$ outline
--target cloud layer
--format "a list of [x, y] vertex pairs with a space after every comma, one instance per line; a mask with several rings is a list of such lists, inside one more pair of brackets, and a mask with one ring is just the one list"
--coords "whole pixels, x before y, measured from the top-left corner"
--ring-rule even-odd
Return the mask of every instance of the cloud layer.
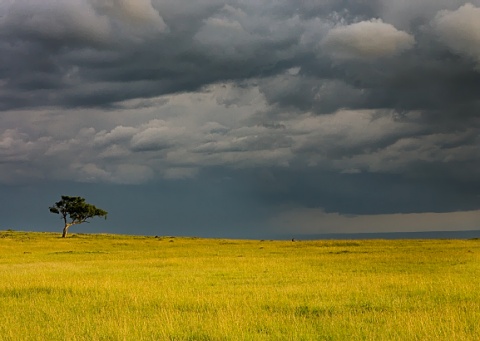
[[267, 206], [313, 209], [349, 214], [447, 212], [480, 208], [480, 99], [480, 1], [320, 1], [314, 2], [268, 1], [88, 0], [35, 2], [19, 0], [0, 3], [0, 183], [7, 185], [55, 181], [133, 185], [178, 181], [201, 181], [212, 174], [250, 184], [253, 195]]

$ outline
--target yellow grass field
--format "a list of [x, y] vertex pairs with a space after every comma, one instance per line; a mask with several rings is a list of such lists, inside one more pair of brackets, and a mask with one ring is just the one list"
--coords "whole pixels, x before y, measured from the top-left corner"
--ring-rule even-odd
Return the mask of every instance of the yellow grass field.
[[336, 241], [261, 241], [75, 234], [63, 240], [59, 234], [0, 231], [0, 340], [296, 340], [479, 340], [480, 331], [480, 240], [388, 240]]

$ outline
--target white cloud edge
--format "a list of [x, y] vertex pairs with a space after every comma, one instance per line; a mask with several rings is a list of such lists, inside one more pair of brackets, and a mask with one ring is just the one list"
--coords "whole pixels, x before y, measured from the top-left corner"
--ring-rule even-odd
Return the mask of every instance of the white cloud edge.
[[339, 25], [331, 28], [320, 44], [327, 54], [338, 60], [350, 60], [354, 59], [363, 60], [373, 60], [384, 57], [390, 57], [412, 48], [415, 43], [415, 37], [406, 32], [396, 29], [393, 25], [386, 23], [381, 19], [373, 19], [346, 25]]

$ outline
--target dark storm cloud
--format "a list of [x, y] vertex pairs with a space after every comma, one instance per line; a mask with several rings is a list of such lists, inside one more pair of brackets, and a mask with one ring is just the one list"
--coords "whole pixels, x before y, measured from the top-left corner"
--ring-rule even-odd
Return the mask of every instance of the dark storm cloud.
[[[77, 1], [62, 3], [51, 1], [35, 4], [25, 1], [3, 3], [3, 15], [0, 21], [3, 59], [7, 60], [2, 71], [7, 89], [14, 90], [17, 98], [25, 100], [23, 105], [31, 106], [48, 104], [73, 105], [107, 105], [122, 99], [153, 96], [168, 93], [194, 90], [209, 84], [225, 80], [254, 78], [277, 73], [296, 64], [296, 60], [312, 53], [310, 44], [317, 44], [316, 22], [309, 28], [287, 1], [274, 6], [263, 3], [204, 1], [196, 4], [164, 1], [151, 3], [153, 7], [147, 7], [148, 1], [140, 1], [146, 5], [136, 9], [137, 15], [128, 8], [121, 14], [122, 7], [136, 7], [136, 1], [113, 2], [113, 7], [108, 7], [104, 1]], [[35, 85], [36, 80], [47, 71], [51, 79], [48, 85]], [[96, 86], [110, 89], [102, 92], [89, 90]], [[8, 107], [21, 106], [21, 100], [4, 105]], [[311, 30], [306, 40], [302, 36], [306, 30]], [[25, 84], [29, 85], [29, 94], [25, 93]], [[46, 91], [53, 86], [56, 93]], [[132, 82], [139, 82], [132, 89]]]
[[[117, 2], [76, 0], [67, 3], [50, 1], [34, 4], [28, 1], [5, 2], [2, 6], [1, 26], [2, 86], [3, 109], [25, 106], [59, 105], [72, 106], [93, 106], [110, 105], [129, 98], [149, 97], [170, 93], [197, 90], [210, 84], [228, 80], [261, 79], [261, 89], [271, 104], [322, 113], [333, 112], [338, 109], [392, 108], [399, 111], [420, 110], [442, 114], [460, 112], [461, 116], [475, 115], [479, 106], [475, 96], [480, 89], [480, 77], [476, 67], [480, 59], [480, 51], [475, 48], [478, 37], [475, 24], [480, 17], [480, 9], [471, 4], [448, 6], [426, 2], [417, 17], [398, 6], [398, 17], [404, 18], [398, 28], [387, 21], [396, 5], [388, 1], [344, 2], [333, 1], [275, 2], [204, 1], [186, 5], [181, 2], [159, 1], [121, 1]], [[296, 73], [285, 76], [285, 71], [296, 67]], [[422, 25], [414, 24], [421, 19]]]

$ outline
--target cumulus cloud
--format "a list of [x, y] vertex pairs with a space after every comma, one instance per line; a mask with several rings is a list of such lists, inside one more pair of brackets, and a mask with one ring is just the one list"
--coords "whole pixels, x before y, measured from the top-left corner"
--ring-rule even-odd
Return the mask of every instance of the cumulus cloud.
[[[95, 9], [101, 14], [110, 18], [112, 22], [112, 26], [118, 31], [125, 36], [129, 36], [138, 40], [151, 33], [159, 33], [167, 31], [168, 27], [159, 12], [152, 5], [151, 0], [94, 0], [92, 2]], [[126, 22], [127, 26], [121, 24]]]
[[107, 42], [111, 32], [111, 28], [107, 17], [97, 14], [88, 2], [81, 0], [75, 0], [67, 2], [61, 1], [51, 0], [40, 3], [35, 3], [25, 0], [19, 1], [8, 1], [3, 3], [1, 9], [3, 14], [0, 18], [1, 35], [6, 38], [13, 37], [17, 34], [24, 39], [35, 40], [39, 39], [54, 42], [60, 42], [69, 40], [73, 43], [97, 44]]
[[128, 0], [78, 0], [66, 1], [49, 0], [36, 3], [26, 0], [3, 2], [0, 8], [0, 36], [9, 42], [18, 39], [34, 43], [37, 42], [44, 43], [46, 48], [53, 52], [52, 48], [66, 47], [75, 49], [79, 48], [90, 47], [98, 49], [111, 48], [119, 43], [131, 40], [138, 42], [154, 33], [164, 33], [168, 28], [158, 11], [153, 8], [149, 0], [132, 1]]
[[92, 163], [80, 164], [82, 163], [75, 163], [71, 165], [71, 169], [73, 170], [78, 181], [83, 182], [108, 182], [109, 178], [111, 178], [111, 173], [97, 166], [96, 164]]
[[1, 133], [0, 138], [0, 157], [3, 162], [15, 162], [28, 161], [35, 149], [35, 145], [29, 139], [27, 134], [20, 132], [16, 129], [8, 129]]
[[262, 79], [259, 83], [259, 90], [266, 98], [270, 103], [279, 105], [293, 110], [298, 109], [302, 111], [310, 111], [321, 114], [332, 113], [343, 108], [368, 108], [369, 97], [368, 92], [363, 89], [356, 88], [340, 79], [322, 79], [301, 73], [297, 74], [292, 74], [286, 73]]
[[370, 60], [383, 57], [390, 57], [413, 47], [415, 40], [413, 36], [403, 31], [398, 30], [392, 25], [384, 22], [380, 19], [373, 19], [368, 21], [364, 21], [344, 26], [335, 27], [330, 30], [325, 37], [322, 43], [323, 46], [333, 58], [341, 60], [356, 59]]
[[[300, 35], [305, 31], [304, 24], [296, 14], [281, 21], [275, 21], [264, 13], [257, 13], [247, 6], [248, 13], [240, 7], [234, 7], [230, 5], [226, 5], [214, 15], [204, 20], [203, 24], [193, 38], [194, 42], [203, 50], [207, 47], [206, 53], [211, 57], [222, 60], [227, 59], [231, 62], [244, 62], [249, 59], [265, 57], [279, 60], [292, 58], [296, 48], [299, 43]], [[265, 48], [270, 45], [273, 49], [271, 56], [264, 56]], [[276, 48], [282, 46], [281, 50]]]
[[153, 120], [140, 127], [140, 131], [133, 136], [131, 140], [131, 146], [134, 151], [153, 151], [165, 149], [173, 144], [175, 139], [181, 135], [183, 131], [183, 127], [169, 127], [164, 120]]
[[[407, 0], [400, 1], [394, 0], [382, 0], [377, 9], [380, 17], [386, 22], [390, 23], [400, 30], [414, 30], [425, 25], [428, 25], [431, 20], [433, 20], [439, 11], [448, 10], [450, 11], [455, 10], [465, 4], [465, 0], [423, 0], [425, 1]], [[474, 0], [469, 2], [480, 3], [478, 0]]]
[[154, 9], [150, 0], [135, 0], [137, 1], [129, 0], [94, 0], [93, 2], [94, 6], [108, 12], [112, 12], [117, 13], [128, 20], [140, 24], [151, 21], [159, 25], [161, 30], [165, 29], [165, 24], [158, 11]]
[[480, 7], [475, 6], [470, 3], [468, 3], [453, 11], [446, 10], [440, 11], [432, 22], [432, 26], [438, 35], [439, 39], [449, 47], [453, 51], [462, 55], [472, 58], [480, 63]]
[[133, 135], [139, 130], [133, 127], [126, 127], [121, 125], [116, 127], [110, 131], [103, 130], [97, 133], [94, 139], [94, 144], [102, 146], [103, 145], [108, 145], [121, 142], [126, 140], [130, 140], [133, 136]]
[[206, 19], [203, 25], [195, 35], [194, 38], [199, 44], [208, 46], [216, 50], [212, 51], [215, 54], [220, 54], [224, 53], [229, 56], [233, 57], [242, 53], [244, 49], [251, 48], [251, 42], [256, 38], [242, 26], [240, 17], [244, 17], [247, 15], [242, 10], [226, 5], [220, 16], [212, 17]]

